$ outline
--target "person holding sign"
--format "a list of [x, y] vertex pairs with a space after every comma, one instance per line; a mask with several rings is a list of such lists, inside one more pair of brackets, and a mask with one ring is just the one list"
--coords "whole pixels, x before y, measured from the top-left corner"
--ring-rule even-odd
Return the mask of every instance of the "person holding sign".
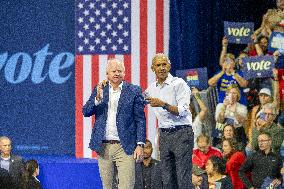
[[[217, 87], [218, 95], [218, 103], [222, 103], [223, 102], [226, 95], [227, 90], [230, 85], [234, 84], [238, 85], [239, 88], [243, 88], [247, 86], [247, 82], [243, 77], [243, 73], [240, 71], [236, 71], [235, 68], [235, 57], [234, 55], [230, 53], [226, 53], [227, 46], [227, 42], [226, 38], [223, 38], [222, 45], [223, 43], [223, 49], [221, 53], [220, 60], [220, 64], [222, 68], [222, 70], [214, 76], [210, 78], [208, 82], [209, 86], [215, 86]], [[243, 104], [246, 104], [246, 100], [244, 95], [241, 95], [241, 100], [239, 101]]]

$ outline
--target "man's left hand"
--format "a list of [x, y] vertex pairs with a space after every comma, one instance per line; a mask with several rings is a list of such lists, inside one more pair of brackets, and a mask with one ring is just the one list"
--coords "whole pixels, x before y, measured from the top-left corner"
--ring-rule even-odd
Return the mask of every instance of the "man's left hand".
[[165, 104], [166, 103], [161, 100], [157, 98], [153, 98], [149, 97], [144, 100], [147, 100], [152, 107], [161, 107], [165, 105]]
[[144, 155], [143, 148], [140, 146], [138, 144], [135, 150], [133, 155], [135, 160], [138, 161], [143, 161]]

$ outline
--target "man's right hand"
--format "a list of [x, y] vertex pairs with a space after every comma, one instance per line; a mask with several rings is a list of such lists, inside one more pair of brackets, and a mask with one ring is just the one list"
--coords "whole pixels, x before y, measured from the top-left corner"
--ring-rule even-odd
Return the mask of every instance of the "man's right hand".
[[101, 100], [103, 96], [103, 87], [106, 86], [107, 80], [103, 80], [102, 82], [98, 83], [97, 88], [97, 92], [96, 99], [98, 102], [101, 101]]

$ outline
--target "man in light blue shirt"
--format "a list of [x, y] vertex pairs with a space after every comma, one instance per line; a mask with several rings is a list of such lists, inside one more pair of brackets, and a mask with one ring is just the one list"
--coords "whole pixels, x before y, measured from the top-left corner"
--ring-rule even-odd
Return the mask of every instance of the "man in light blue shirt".
[[156, 75], [157, 81], [151, 84], [145, 91], [146, 99], [151, 107], [153, 107], [157, 118], [160, 131], [160, 146], [161, 156], [163, 185], [165, 189], [178, 189], [176, 188], [189, 189], [194, 188], [191, 182], [192, 157], [192, 153], [194, 136], [192, 130], [192, 116], [189, 109], [191, 91], [189, 87], [183, 79], [172, 76], [169, 72], [171, 67], [169, 59], [163, 54], [156, 54], [152, 61], [152, 70]]

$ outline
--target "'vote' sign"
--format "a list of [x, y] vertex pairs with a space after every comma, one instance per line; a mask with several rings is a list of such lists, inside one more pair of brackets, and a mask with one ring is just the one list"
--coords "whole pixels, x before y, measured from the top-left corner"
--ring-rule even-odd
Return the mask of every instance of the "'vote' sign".
[[245, 79], [258, 78], [272, 77], [273, 73], [272, 69], [274, 68], [274, 57], [272, 56], [257, 56], [253, 57], [246, 57], [242, 59], [243, 61], [244, 68], [243, 69], [244, 73], [244, 77]]
[[[71, 76], [72, 72], [71, 67], [74, 63], [74, 55], [68, 52], [64, 52], [56, 55], [52, 57], [53, 53], [49, 51], [49, 44], [48, 44], [37, 52], [33, 54], [33, 58], [32, 56], [24, 52], [19, 52], [14, 54], [9, 57], [7, 52], [0, 54], [0, 74], [4, 73], [4, 77], [9, 83], [16, 84], [20, 83], [26, 80], [30, 75], [31, 81], [35, 84], [40, 84], [48, 77], [53, 83], [57, 84], [61, 84], [66, 82]], [[45, 64], [49, 65], [49, 69], [46, 71], [44, 71]], [[50, 62], [49, 63], [45, 62], [48, 57], [52, 58]]]
[[254, 23], [250, 22], [230, 22], [224, 21], [224, 33], [229, 43], [243, 44], [247, 44], [251, 42], [251, 36], [254, 30]]

